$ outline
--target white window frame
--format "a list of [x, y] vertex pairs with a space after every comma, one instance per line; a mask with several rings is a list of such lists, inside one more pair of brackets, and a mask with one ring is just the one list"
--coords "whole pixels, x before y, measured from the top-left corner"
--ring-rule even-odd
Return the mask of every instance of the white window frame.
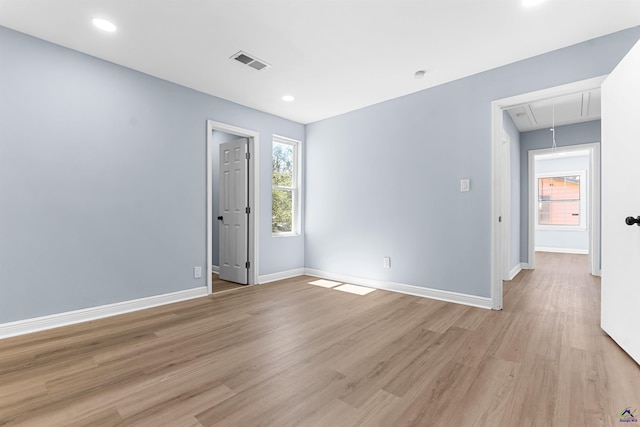
[[[587, 189], [586, 170], [580, 170], [578, 171], [564, 171], [545, 173], [538, 173], [535, 177], [535, 203], [536, 201], [535, 219], [536, 229], [543, 230], [572, 231], [585, 231], [587, 222]], [[559, 225], [539, 224], [539, 178], [562, 177], [565, 176], [580, 176], [580, 225]]]
[[[272, 140], [272, 151], [274, 143], [286, 144], [293, 146], [293, 173], [292, 182], [293, 186], [289, 187], [285, 186], [279, 186], [273, 185], [273, 179], [272, 182], [272, 190], [287, 190], [292, 192], [293, 201], [292, 202], [292, 231], [288, 232], [272, 232], [272, 236], [277, 237], [297, 236], [300, 235], [300, 226], [301, 222], [300, 217], [300, 178], [301, 174], [300, 141], [274, 134]], [[273, 204], [272, 206], [272, 213], [273, 211]]]

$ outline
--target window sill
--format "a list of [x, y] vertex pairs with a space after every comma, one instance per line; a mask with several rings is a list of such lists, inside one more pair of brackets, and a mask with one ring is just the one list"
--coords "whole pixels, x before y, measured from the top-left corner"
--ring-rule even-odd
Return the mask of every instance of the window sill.
[[568, 231], [583, 232], [587, 230], [588, 229], [584, 226], [543, 226], [537, 225], [535, 230], [546, 231]]
[[272, 237], [293, 237], [300, 236], [300, 233], [296, 232], [284, 232], [282, 233], [272, 233]]

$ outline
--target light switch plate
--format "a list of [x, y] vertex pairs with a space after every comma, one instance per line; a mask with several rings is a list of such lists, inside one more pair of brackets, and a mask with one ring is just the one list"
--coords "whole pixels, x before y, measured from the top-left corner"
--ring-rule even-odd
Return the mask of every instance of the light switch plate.
[[470, 179], [466, 178], [460, 180], [460, 191], [463, 192], [469, 192], [470, 190]]

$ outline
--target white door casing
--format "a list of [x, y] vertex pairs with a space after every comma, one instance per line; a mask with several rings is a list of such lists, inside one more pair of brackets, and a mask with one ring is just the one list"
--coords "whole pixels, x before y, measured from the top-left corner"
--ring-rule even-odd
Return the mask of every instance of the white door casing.
[[529, 191], [528, 210], [528, 267], [532, 269], [535, 267], [535, 255], [536, 241], [535, 237], [537, 209], [537, 186], [535, 162], [535, 157], [542, 154], [561, 153], [569, 153], [577, 151], [589, 151], [589, 171], [587, 178], [588, 183], [587, 208], [587, 225], [589, 236], [589, 272], [595, 276], [600, 276], [600, 262], [601, 238], [600, 232], [601, 192], [600, 167], [601, 163], [600, 142], [557, 147], [556, 151], [550, 148], [544, 149], [528, 150], [528, 187]]
[[507, 133], [503, 130], [503, 138], [501, 148], [501, 164], [504, 166], [501, 168], [502, 174], [500, 182], [500, 197], [501, 201], [500, 224], [501, 253], [500, 258], [502, 279], [507, 281], [511, 279], [510, 274], [511, 269], [510, 260], [511, 251], [510, 242], [511, 207], [511, 172], [510, 168], [511, 158], [511, 139]]
[[[257, 131], [207, 119], [206, 124], [207, 133], [206, 148], [206, 249], [207, 271], [206, 283], [208, 293], [212, 293], [212, 275], [214, 271], [212, 261], [214, 243], [212, 230], [219, 227], [217, 217], [219, 213], [213, 210], [213, 173], [218, 171], [219, 162], [213, 163], [213, 150], [219, 151], [218, 145], [213, 142], [213, 132], [217, 131], [248, 138], [249, 153], [260, 153], [260, 135]], [[259, 155], [254, 155], [250, 160], [248, 173], [249, 177], [249, 205], [251, 209], [248, 234], [249, 246], [249, 256], [250, 268], [248, 269], [249, 285], [258, 284], [259, 258], [259, 228], [260, 207], [259, 190], [260, 186]], [[216, 240], [215, 245], [219, 245]]]
[[640, 191], [636, 188], [638, 176], [637, 171], [640, 155], [640, 126], [637, 103], [640, 93], [640, 41], [625, 57], [604, 82], [602, 86], [602, 270], [601, 297], [601, 327], [612, 339], [636, 361], [640, 364], [640, 336], [637, 331], [640, 326], [640, 310], [638, 306], [640, 299], [640, 226], [625, 224], [625, 218], [630, 216], [636, 218], [640, 215]]
[[[502, 309], [503, 299], [503, 285], [501, 268], [504, 262], [509, 262], [502, 258], [507, 253], [502, 248], [504, 239], [506, 240], [510, 231], [502, 229], [499, 219], [502, 208], [501, 188], [503, 176], [502, 168], [510, 166], [502, 161], [502, 149], [504, 128], [503, 113], [507, 109], [536, 101], [549, 99], [595, 89], [600, 87], [606, 76], [600, 76], [585, 80], [571, 83], [564, 85], [496, 100], [491, 103], [491, 125], [492, 129], [491, 146], [491, 222], [490, 226], [491, 240], [491, 260], [490, 287], [491, 291], [492, 309], [497, 310]], [[525, 268], [535, 268], [530, 259]]]
[[218, 220], [220, 229], [219, 250], [219, 274], [221, 279], [247, 285], [248, 239], [248, 214], [246, 210], [249, 206], [248, 199], [248, 142], [245, 137], [220, 145], [220, 158], [219, 181], [220, 185], [219, 200], [219, 213]]

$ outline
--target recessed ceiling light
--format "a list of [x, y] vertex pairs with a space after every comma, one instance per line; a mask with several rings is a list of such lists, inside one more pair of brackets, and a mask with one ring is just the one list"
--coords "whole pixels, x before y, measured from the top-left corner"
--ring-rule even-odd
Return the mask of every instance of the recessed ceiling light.
[[295, 100], [294, 96], [290, 95], [284, 95], [283, 97], [282, 95], [282, 100], [286, 102], [291, 102]]
[[114, 32], [118, 29], [117, 28], [113, 23], [107, 20], [100, 18], [96, 18], [92, 19], [92, 24], [96, 27], [104, 31], [109, 32]]
[[522, 0], [522, 6], [527, 7], [531, 7], [536, 6], [542, 3], [545, 0]]
[[426, 70], [419, 70], [415, 72], [414, 77], [414, 78], [419, 79], [423, 78], [425, 76], [426, 72]]

